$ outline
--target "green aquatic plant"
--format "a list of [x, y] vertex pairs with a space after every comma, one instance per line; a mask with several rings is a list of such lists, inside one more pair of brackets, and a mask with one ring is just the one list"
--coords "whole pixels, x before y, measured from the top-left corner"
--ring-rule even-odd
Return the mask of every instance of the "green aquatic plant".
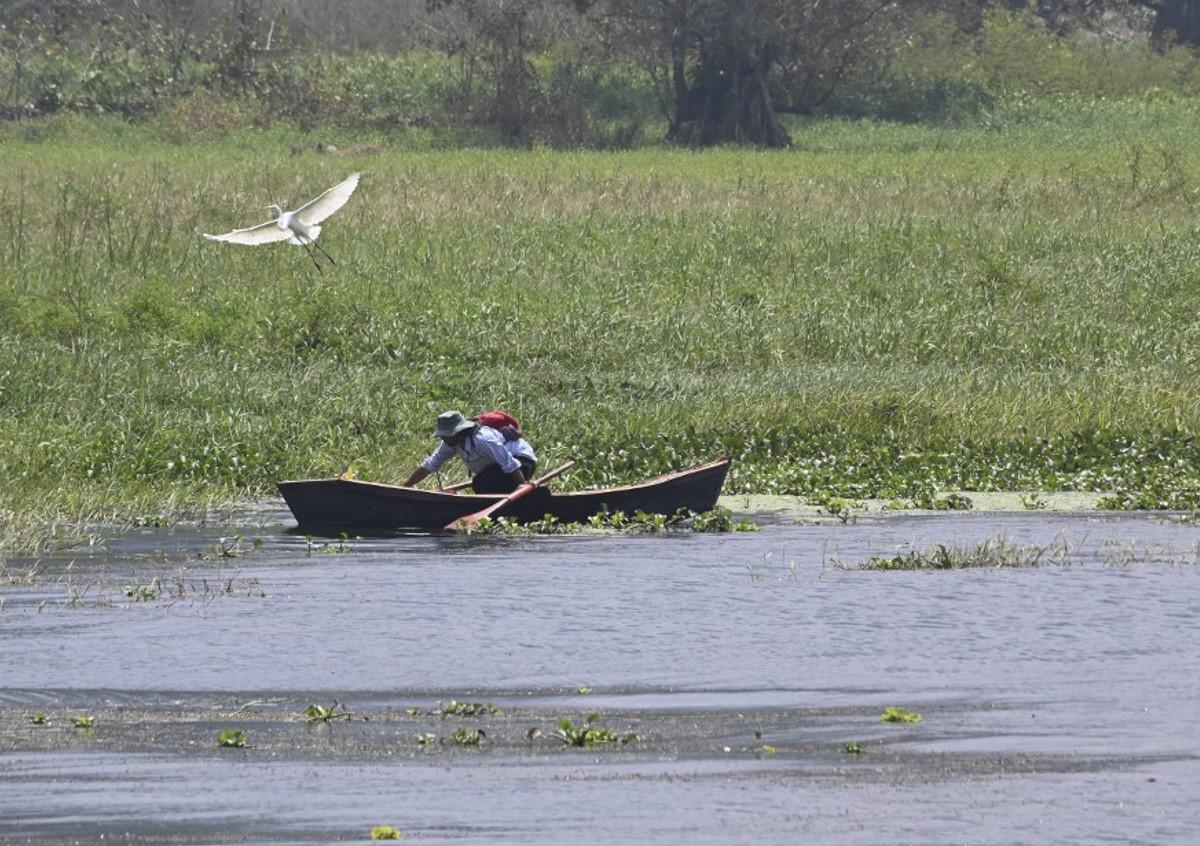
[[401, 831], [389, 825], [381, 825], [372, 827], [370, 834], [370, 838], [374, 841], [387, 840], [397, 841], [402, 839], [402, 835]]
[[47, 717], [45, 713], [40, 711], [38, 711], [29, 715], [30, 722], [35, 725], [42, 726], [47, 724]]
[[331, 706], [324, 706], [317, 704], [311, 704], [304, 709], [303, 715], [308, 723], [329, 723], [338, 720], [349, 720], [353, 714], [344, 710], [338, 710], [340, 706], [337, 700], [334, 700]]
[[155, 600], [159, 594], [159, 584], [156, 578], [149, 585], [129, 585], [124, 588], [126, 596], [132, 599], [136, 602], [151, 601]]
[[908, 723], [913, 724], [921, 722], [923, 718], [919, 713], [914, 712], [902, 707], [890, 706], [885, 709], [880, 719], [881, 722], [902, 723]]
[[865, 751], [864, 747], [860, 744], [856, 742], [848, 742], [843, 745], [842, 751], [847, 754], [859, 755], [864, 753]]
[[826, 493], [810, 497], [809, 502], [820, 507], [829, 515], [837, 518], [844, 524], [854, 523], [855, 519], [853, 512], [855, 508], [862, 508], [863, 502], [830, 495]]
[[719, 506], [702, 513], [690, 513], [689, 526], [692, 531], [700, 533], [752, 532], [758, 530], [757, 525], [750, 520], [745, 518], [734, 521], [731, 509]]
[[95, 718], [90, 715], [81, 715], [73, 718], [73, 724], [75, 728], [85, 730], [93, 729], [95, 724]]
[[[923, 550], [912, 550], [892, 556], [874, 556], [854, 569], [875, 570], [943, 570], [973, 568], [1000, 568], [1033, 567], [1045, 565], [1061, 565], [1068, 562], [1066, 541], [1061, 539], [1050, 545], [1033, 545], [1026, 547], [1015, 545], [1003, 538], [987, 539], [973, 547], [953, 546], [942, 544]], [[835, 561], [834, 566], [843, 569], [852, 569], [847, 564]]]
[[[236, 534], [231, 537], [222, 537], [215, 543], [208, 546], [209, 556], [219, 558], [237, 558], [247, 554], [243, 543], [244, 537], [240, 534]], [[251, 545], [253, 549], [258, 549], [262, 544], [261, 539], [255, 538]], [[205, 557], [202, 553], [201, 558]]]
[[318, 544], [317, 539], [310, 535], [304, 535], [304, 552], [306, 557], [311, 557], [314, 552], [325, 554], [334, 554], [334, 556], [354, 551], [354, 546], [349, 542], [350, 536], [346, 533], [342, 532], [337, 538], [336, 544]]
[[[340, 532], [337, 543], [324, 543], [317, 546], [322, 554], [344, 554], [353, 551], [354, 546], [349, 543], [349, 535], [345, 532]], [[307, 554], [311, 555], [314, 547], [309, 537]]]
[[234, 729], [227, 729], [219, 732], [217, 738], [217, 743], [219, 747], [228, 748], [243, 748], [247, 746], [248, 738], [244, 731]]
[[938, 496], [931, 492], [922, 492], [913, 497], [913, 506], [917, 509], [947, 511], [971, 510], [973, 506], [973, 501], [965, 495], [952, 493], [944, 496]]
[[1045, 509], [1047, 504], [1038, 492], [1034, 492], [1027, 494], [1020, 494], [1020, 500], [1023, 507], [1027, 510], [1038, 510]]
[[515, 534], [521, 531], [531, 534], [542, 535], [567, 534], [577, 530], [577, 524], [564, 523], [555, 516], [547, 514], [543, 518], [525, 523], [519, 527], [515, 524], [505, 526], [507, 533]]
[[464, 726], [457, 729], [450, 735], [451, 740], [457, 745], [462, 746], [479, 746], [482, 740], [486, 737], [486, 733], [483, 729], [467, 727]]
[[416, 735], [417, 745], [423, 748], [438, 743], [438, 738], [436, 734], [427, 732]]
[[465, 717], [483, 715], [498, 715], [504, 713], [492, 703], [462, 702], [452, 700], [441, 706], [440, 711], [443, 716], [450, 716]]
[[631, 515], [621, 511], [611, 512], [604, 509], [581, 523], [565, 523], [550, 514], [539, 520], [520, 523], [506, 517], [486, 518], [462, 531], [468, 535], [493, 535], [510, 536], [578, 533], [589, 530], [595, 530], [633, 534], [653, 534], [685, 529], [697, 532], [757, 531], [757, 526], [749, 519], [733, 520], [729, 509], [719, 507], [700, 514], [683, 509], [670, 516], [638, 510]]
[[638, 738], [635, 734], [629, 733], [623, 738], [618, 738], [617, 734], [609, 728], [597, 724], [601, 718], [598, 713], [591, 713], [581, 724], [575, 724], [568, 718], [559, 719], [557, 730], [551, 734], [565, 744], [570, 746], [581, 747], [612, 743], [617, 741], [630, 742]]

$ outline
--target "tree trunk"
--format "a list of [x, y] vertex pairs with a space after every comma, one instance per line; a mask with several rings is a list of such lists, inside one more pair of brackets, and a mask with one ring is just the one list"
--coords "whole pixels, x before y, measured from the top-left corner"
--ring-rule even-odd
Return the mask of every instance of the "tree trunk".
[[669, 141], [692, 146], [710, 146], [723, 143], [741, 143], [773, 148], [790, 146], [790, 136], [779, 121], [769, 90], [768, 79], [771, 63], [768, 59], [755, 60], [744, 55], [734, 55], [729, 51], [720, 56], [702, 56], [693, 82], [689, 85], [682, 75], [682, 64], [676, 67], [676, 111], [667, 136]]

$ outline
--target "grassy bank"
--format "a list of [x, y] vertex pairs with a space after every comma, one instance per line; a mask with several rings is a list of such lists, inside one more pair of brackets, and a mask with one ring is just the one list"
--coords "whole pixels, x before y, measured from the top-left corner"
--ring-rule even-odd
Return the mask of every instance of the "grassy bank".
[[[361, 477], [396, 481], [431, 447], [431, 420], [443, 408], [507, 407], [525, 422], [546, 465], [579, 456], [570, 486], [626, 480], [723, 452], [737, 457], [729, 490], [862, 497], [914, 497], [935, 489], [1114, 490], [1119, 505], [1189, 507], [1200, 504], [1198, 367], [1200, 356], [1200, 158], [1192, 145], [1200, 109], [1180, 100], [1014, 108], [958, 130], [834, 122], [798, 127], [795, 151], [577, 153], [409, 150], [393, 145], [362, 159], [287, 153], [313, 139], [279, 130], [181, 146], [126, 125], [72, 122], [30, 141], [30, 130], [8, 130], [0, 147], [0, 506], [8, 542], [37, 534], [48, 521], [172, 514], [237, 496], [269, 494], [276, 479], [337, 474], [353, 463]], [[319, 276], [298, 247], [243, 248], [206, 242], [198, 235], [262, 221], [266, 202], [296, 204], [353, 170], [364, 170], [362, 188], [321, 237], [339, 266]]]

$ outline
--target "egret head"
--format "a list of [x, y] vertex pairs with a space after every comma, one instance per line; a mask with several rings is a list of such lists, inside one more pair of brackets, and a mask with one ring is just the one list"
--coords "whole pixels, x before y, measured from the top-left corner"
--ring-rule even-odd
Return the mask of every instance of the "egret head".
[[266, 208], [273, 211], [276, 217], [282, 216], [283, 210], [280, 205], [274, 204], [269, 204]]

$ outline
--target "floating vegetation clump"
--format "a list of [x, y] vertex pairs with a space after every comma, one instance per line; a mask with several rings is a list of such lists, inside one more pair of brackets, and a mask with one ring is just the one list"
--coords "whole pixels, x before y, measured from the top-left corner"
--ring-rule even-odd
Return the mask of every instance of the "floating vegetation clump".
[[636, 733], [630, 732], [620, 736], [610, 728], [598, 724], [601, 718], [598, 713], [592, 713], [581, 723], [575, 724], [568, 718], [560, 719], [556, 730], [551, 735], [566, 745], [577, 747], [585, 747], [619, 742], [623, 744], [638, 740]]
[[956, 511], [971, 510], [974, 502], [968, 497], [961, 494], [952, 493], [942, 496], [931, 494], [923, 494], [913, 497], [913, 507], [920, 509], [944, 511]]
[[467, 535], [524, 535], [573, 534], [589, 531], [617, 532], [631, 534], [653, 534], [677, 531], [688, 531], [704, 533], [757, 531], [758, 527], [748, 519], [735, 520], [730, 509], [718, 507], [700, 514], [684, 509], [671, 516], [648, 513], [640, 510], [631, 515], [621, 511], [612, 512], [604, 511], [581, 523], [565, 523], [550, 514], [540, 520], [519, 523], [504, 517], [483, 519], [466, 530]]
[[1048, 546], [1035, 545], [1025, 546], [1016, 545], [1003, 538], [987, 539], [975, 546], [963, 546], [940, 544], [928, 549], [912, 550], [892, 556], [874, 556], [856, 567], [839, 561], [833, 565], [841, 569], [880, 570], [944, 570], [974, 568], [1011, 568], [1067, 564], [1067, 548], [1064, 540]]
[[317, 704], [309, 704], [302, 713], [308, 723], [328, 723], [339, 720], [349, 720], [352, 716], [350, 712], [343, 710], [339, 710], [340, 706], [337, 700], [334, 700], [331, 706], [324, 706]]
[[474, 747], [479, 746], [487, 734], [483, 729], [463, 726], [457, 729], [450, 735], [451, 740], [457, 745]]
[[156, 600], [159, 594], [159, 587], [158, 580], [156, 579], [149, 584], [145, 585], [129, 585], [124, 588], [126, 597], [133, 599], [135, 602]]
[[891, 706], [885, 709], [880, 719], [881, 722], [896, 723], [904, 723], [913, 724], [921, 722], [923, 718], [920, 714], [903, 707]]
[[497, 715], [502, 714], [501, 710], [491, 703], [463, 702], [453, 700], [443, 704], [440, 709], [441, 716], [455, 716], [464, 717], [484, 715]]
[[[220, 537], [216, 543], [209, 545], [207, 553], [201, 553], [199, 557], [203, 559], [208, 558], [227, 559], [243, 557], [248, 551], [244, 542], [245, 538], [240, 534], [236, 534], [230, 537]], [[254, 538], [250, 544], [250, 550], [259, 550], [263, 543], [260, 538]]]
[[335, 543], [318, 543], [311, 534], [305, 536], [306, 547], [305, 552], [307, 556], [311, 557], [314, 553], [331, 554], [344, 554], [352, 551], [354, 547], [349, 542], [349, 536], [345, 531], [339, 534], [339, 540]]
[[242, 748], [246, 747], [248, 741], [247, 736], [243, 731], [235, 729], [227, 729], [219, 732], [217, 738], [218, 747], [229, 748]]
[[402, 840], [402, 832], [392, 826], [386, 825], [379, 825], [372, 828], [370, 834], [371, 840], [376, 841], [386, 840], [397, 841]]

